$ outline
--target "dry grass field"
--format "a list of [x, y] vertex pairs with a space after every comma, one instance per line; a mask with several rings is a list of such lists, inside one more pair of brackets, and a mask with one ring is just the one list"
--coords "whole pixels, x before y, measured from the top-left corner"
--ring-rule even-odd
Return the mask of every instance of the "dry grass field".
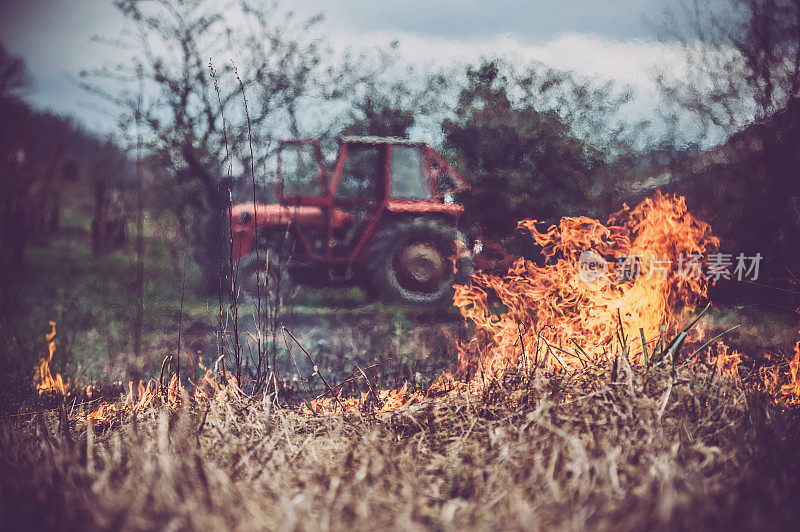
[[796, 498], [800, 488], [800, 417], [764, 393], [716, 375], [713, 370], [690, 372], [640, 368], [619, 373], [618, 379], [587, 393], [600, 374], [585, 373], [567, 378], [511, 372], [476, 395], [451, 391], [390, 412], [355, 412], [317, 417], [265, 401], [252, 403], [241, 398], [189, 408], [151, 407], [110, 430], [66, 422], [67, 411], [44, 411], [3, 421], [0, 430], [0, 509], [8, 529], [239, 529], [321, 530], [326, 529], [458, 529], [467, 528], [644, 530], [648, 529], [783, 529], [796, 527], [800, 513]]

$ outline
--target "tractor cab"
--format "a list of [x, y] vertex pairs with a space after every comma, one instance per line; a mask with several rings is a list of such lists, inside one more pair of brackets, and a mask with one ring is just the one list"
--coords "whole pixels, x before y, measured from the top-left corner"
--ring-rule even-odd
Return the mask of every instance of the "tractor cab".
[[318, 141], [311, 139], [280, 140], [278, 148], [278, 200], [281, 205], [301, 216], [298, 220], [298, 228], [305, 237], [308, 251], [317, 259], [336, 262], [340, 260], [355, 261], [364, 258], [365, 240], [379, 228], [387, 214], [408, 212], [422, 214], [434, 212], [457, 218], [463, 210], [462, 206], [453, 204], [453, 195], [467, 188], [466, 183], [435, 151], [424, 143], [389, 137], [341, 137], [339, 141], [339, 151], [336, 159], [330, 167], [326, 164]]

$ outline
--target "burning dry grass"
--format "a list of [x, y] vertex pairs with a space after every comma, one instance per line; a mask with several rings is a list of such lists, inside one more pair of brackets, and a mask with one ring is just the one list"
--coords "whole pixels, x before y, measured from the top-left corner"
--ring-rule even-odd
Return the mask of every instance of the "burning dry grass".
[[800, 510], [795, 503], [800, 483], [800, 424], [797, 416], [778, 407], [769, 397], [701, 368], [672, 375], [668, 369], [622, 371], [617, 382], [591, 373], [555, 376], [510, 372], [490, 384], [481, 396], [453, 393], [392, 412], [311, 417], [264, 402], [249, 403], [239, 398], [192, 408], [148, 407], [116, 429], [104, 432], [66, 421], [66, 414], [40, 413], [0, 425], [0, 507], [6, 526], [72, 529], [198, 529], [491, 528], [637, 529], [650, 528], [774, 528], [796, 525]]
[[[709, 282], [703, 272], [678, 267], [690, 257], [704, 258], [720, 244], [707, 224], [696, 219], [687, 209], [684, 197], [656, 194], [632, 209], [626, 207], [611, 216], [606, 224], [585, 217], [563, 218], [558, 225], [539, 230], [536, 220], [525, 220], [519, 223], [542, 249], [545, 264], [541, 266], [521, 258], [513, 264], [505, 276], [477, 273], [472, 286], [458, 287], [454, 300], [464, 316], [477, 326], [483, 370], [493, 375], [515, 364], [527, 346], [528, 354], [537, 359], [546, 358], [548, 367], [559, 366], [569, 371], [606, 357], [606, 351], [621, 350], [625, 333], [638, 332], [629, 339], [630, 344], [639, 344], [637, 349], [631, 349], [628, 357], [633, 364], [645, 365], [646, 352], [642, 343], [648, 343], [652, 351], [660, 337], [664, 342], [677, 332], [682, 310], [689, 310], [706, 296]], [[694, 268], [704, 266], [695, 259]]]
[[[278, 408], [269, 394], [256, 402], [242, 394], [235, 383], [211, 372], [190, 391], [174, 380], [162, 387], [141, 385], [121, 402], [71, 408], [65, 400], [58, 414], [42, 412], [0, 424], [0, 503], [9, 524], [50, 528], [173, 529], [555, 528], [565, 529], [772, 528], [796, 526], [800, 511], [794, 501], [800, 488], [799, 344], [791, 361], [741, 364], [742, 355], [714, 339], [706, 342], [695, 320], [681, 330], [680, 308], [701, 302], [707, 292], [705, 280], [653, 276], [654, 258], [712, 251], [717, 243], [707, 226], [690, 216], [682, 199], [660, 196], [614, 215], [606, 226], [590, 219], [567, 219], [543, 232], [524, 222], [551, 262], [541, 267], [521, 259], [502, 277], [477, 275], [473, 287], [460, 288], [455, 301], [477, 328], [474, 340], [461, 348], [460, 366], [438, 380], [426, 394], [376, 389], [362, 370], [369, 391], [349, 399], [337, 395]], [[618, 255], [643, 255], [642, 276], [586, 283], [578, 267], [584, 251], [605, 259], [612, 273], [627, 263], [610, 263]], [[63, 396], [63, 386], [46, 370], [54, 349], [50, 346], [37, 372], [39, 391]]]

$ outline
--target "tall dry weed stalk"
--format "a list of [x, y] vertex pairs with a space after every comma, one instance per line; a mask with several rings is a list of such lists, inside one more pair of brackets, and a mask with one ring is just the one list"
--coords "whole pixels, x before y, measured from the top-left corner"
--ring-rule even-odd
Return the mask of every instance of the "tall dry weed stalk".
[[[227, 368], [225, 361], [228, 355], [226, 348], [230, 337], [231, 367], [238, 383], [242, 382], [243, 373], [246, 369], [251, 382], [251, 390], [255, 395], [268, 387], [275, 393], [279, 376], [277, 372], [277, 336], [283, 302], [281, 298], [280, 273], [273, 280], [269, 271], [271, 262], [269, 255], [265, 256], [267, 265], [263, 272], [258, 271], [253, 315], [255, 334], [248, 333], [255, 345], [255, 357], [252, 352], [252, 345], [248, 344], [248, 356], [244, 355], [240, 338], [239, 303], [241, 294], [238, 279], [238, 267], [235, 258], [232, 211], [233, 199], [233, 183], [231, 150], [228, 144], [227, 121], [221, 99], [217, 74], [210, 60], [209, 67], [220, 109], [223, 137], [228, 164], [225, 185], [227, 202], [224, 206], [220, 201], [220, 218], [227, 211], [227, 244], [223, 246], [224, 239], [222, 230], [218, 241], [218, 274], [220, 278], [218, 293], [219, 312], [218, 317], [218, 346], [217, 363], [222, 363], [223, 373]], [[261, 254], [266, 252], [260, 246], [257, 205], [258, 201], [252, 127], [245, 87], [236, 66], [232, 62], [232, 69], [240, 90], [247, 127], [250, 158], [249, 171], [252, 188], [252, 200], [254, 211], [256, 260], [260, 264]], [[223, 309], [223, 264], [222, 259], [224, 247], [227, 247], [227, 257], [230, 280], [228, 293], [229, 303], [227, 316]], [[274, 258], [278, 270], [283, 271], [282, 254]], [[232, 327], [230, 334], [227, 328], [229, 319]], [[260, 281], [263, 274], [264, 286]], [[223, 226], [221, 219], [218, 227]]]

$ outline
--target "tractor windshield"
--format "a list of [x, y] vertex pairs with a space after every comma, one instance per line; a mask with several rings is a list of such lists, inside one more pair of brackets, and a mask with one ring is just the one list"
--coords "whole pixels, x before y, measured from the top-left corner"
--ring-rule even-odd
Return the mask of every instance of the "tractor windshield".
[[416, 146], [404, 146], [396, 145], [392, 147], [391, 166], [391, 197], [399, 199], [412, 199], [417, 200], [430, 199], [431, 195], [425, 183], [424, 160], [420, 148]]
[[282, 146], [279, 157], [279, 169], [281, 178], [283, 182], [283, 196], [302, 196], [319, 195], [320, 183], [319, 173], [321, 169], [320, 164], [314, 145], [306, 143], [288, 144]]

